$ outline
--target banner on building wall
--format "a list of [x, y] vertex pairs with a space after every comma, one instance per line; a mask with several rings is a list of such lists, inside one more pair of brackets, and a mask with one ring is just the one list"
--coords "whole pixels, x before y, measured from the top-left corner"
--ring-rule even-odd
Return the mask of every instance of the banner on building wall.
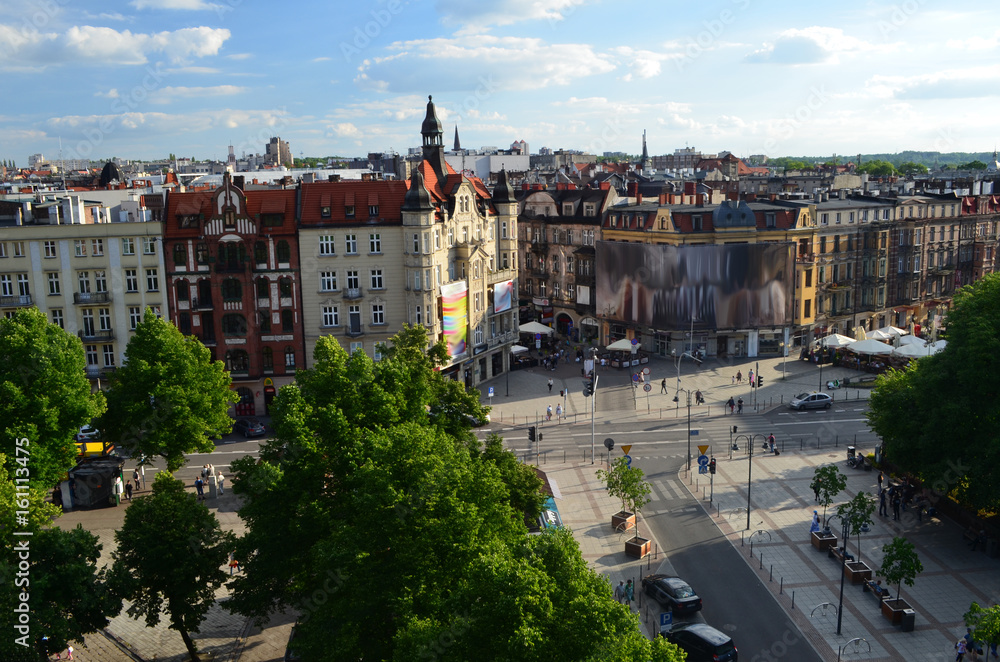
[[598, 313], [612, 319], [662, 329], [688, 328], [693, 319], [695, 328], [731, 329], [787, 326], [793, 322], [794, 246], [791, 242], [751, 244], [672, 245], [653, 245], [601, 241], [596, 246], [596, 306]]
[[441, 286], [443, 325], [443, 330], [450, 357], [454, 357], [467, 353], [468, 314], [467, 297], [467, 284], [463, 282], [456, 282]]
[[494, 312], [497, 313], [503, 312], [511, 309], [512, 305], [513, 280], [509, 280], [503, 282], [497, 283], [494, 288]]

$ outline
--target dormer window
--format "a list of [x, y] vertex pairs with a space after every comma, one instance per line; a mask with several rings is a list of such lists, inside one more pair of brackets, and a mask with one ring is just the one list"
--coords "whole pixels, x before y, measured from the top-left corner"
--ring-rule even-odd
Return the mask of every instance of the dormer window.
[[324, 218], [330, 218], [331, 216], [331, 207], [329, 206], [325, 206], [321, 207], [321, 217]]
[[379, 214], [379, 209], [378, 205], [369, 205], [369, 216], [372, 217], [377, 217]]
[[350, 206], [345, 206], [345, 216], [349, 218], [353, 218], [355, 215], [355, 207], [352, 205], [348, 205]]
[[573, 215], [574, 211], [573, 203], [563, 203], [562, 213], [564, 216], [568, 216]]
[[703, 231], [703, 219], [702, 215], [693, 215], [692, 218], [692, 229], [695, 231]]

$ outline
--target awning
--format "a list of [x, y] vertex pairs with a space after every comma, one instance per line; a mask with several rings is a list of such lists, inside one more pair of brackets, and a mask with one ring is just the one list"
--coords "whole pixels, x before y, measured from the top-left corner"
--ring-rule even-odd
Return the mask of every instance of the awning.
[[585, 317], [581, 319], [580, 324], [583, 325], [595, 326], [599, 326], [599, 321], [592, 317]]
[[529, 351], [529, 348], [519, 345], [511, 345], [510, 352], [512, 354], [519, 354], [524, 353]]

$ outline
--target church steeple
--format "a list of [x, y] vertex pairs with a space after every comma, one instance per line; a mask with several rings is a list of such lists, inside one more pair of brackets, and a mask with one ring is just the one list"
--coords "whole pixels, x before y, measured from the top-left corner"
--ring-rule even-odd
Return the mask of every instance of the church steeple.
[[443, 141], [443, 127], [437, 116], [431, 95], [429, 94], [425, 119], [422, 124], [421, 133], [423, 137], [423, 158], [434, 168], [439, 180], [443, 180], [447, 171], [445, 164]]
[[457, 152], [461, 151], [458, 128], [456, 123], [454, 137], [454, 144], [453, 151]]
[[649, 159], [646, 141], [646, 131], [645, 128], [643, 132], [642, 143], [642, 152], [640, 162], [640, 171], [644, 171], [646, 168]]

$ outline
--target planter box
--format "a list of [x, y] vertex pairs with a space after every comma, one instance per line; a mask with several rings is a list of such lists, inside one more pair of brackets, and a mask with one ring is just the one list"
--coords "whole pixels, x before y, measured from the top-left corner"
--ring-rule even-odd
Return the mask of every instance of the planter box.
[[635, 514], [625, 511], [620, 511], [612, 516], [612, 521], [611, 521], [614, 531], [619, 532], [626, 531], [634, 528], [636, 524], [636, 518]]
[[824, 551], [828, 550], [836, 545], [837, 539], [835, 535], [831, 534], [826, 534], [822, 532], [811, 532], [811, 544], [820, 551]]
[[648, 539], [637, 537], [626, 541], [625, 546], [625, 551], [626, 555], [636, 558], [642, 558], [649, 553], [651, 545], [651, 541]]
[[854, 561], [852, 562], [848, 561], [844, 567], [844, 571], [845, 575], [852, 585], [859, 585], [864, 582], [872, 579], [872, 570], [863, 562]]
[[901, 623], [904, 610], [913, 608], [905, 600], [899, 599], [892, 599], [881, 601], [881, 609], [882, 613], [893, 625], [897, 625]]

